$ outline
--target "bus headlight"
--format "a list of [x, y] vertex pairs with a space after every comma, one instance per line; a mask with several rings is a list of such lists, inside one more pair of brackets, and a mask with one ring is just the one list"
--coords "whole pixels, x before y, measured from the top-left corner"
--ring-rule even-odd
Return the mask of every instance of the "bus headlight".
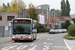
[[16, 38], [14, 36], [11, 38]]
[[28, 37], [30, 39], [33, 37], [30, 37], [32, 36]]

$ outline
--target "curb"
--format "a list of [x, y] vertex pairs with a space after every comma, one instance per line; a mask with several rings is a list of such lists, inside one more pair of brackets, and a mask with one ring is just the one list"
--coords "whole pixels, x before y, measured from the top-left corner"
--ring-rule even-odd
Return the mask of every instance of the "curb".
[[68, 38], [65, 36], [62, 38], [69, 40], [74, 40], [75, 38]]
[[11, 38], [12, 37], [2, 37], [4, 38], [0, 38], [0, 44], [12, 41]]

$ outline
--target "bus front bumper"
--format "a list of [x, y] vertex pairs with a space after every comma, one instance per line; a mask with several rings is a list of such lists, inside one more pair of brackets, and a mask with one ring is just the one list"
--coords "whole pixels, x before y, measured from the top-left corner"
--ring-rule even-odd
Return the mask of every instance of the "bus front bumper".
[[12, 38], [12, 40], [34, 40], [31, 38]]

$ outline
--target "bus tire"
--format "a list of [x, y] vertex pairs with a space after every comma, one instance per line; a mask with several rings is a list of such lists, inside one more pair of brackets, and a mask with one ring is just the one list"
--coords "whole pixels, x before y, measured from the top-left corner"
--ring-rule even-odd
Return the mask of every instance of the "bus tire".
[[36, 40], [36, 39], [37, 38], [33, 39]]
[[16, 40], [14, 40], [14, 42], [19, 42]]

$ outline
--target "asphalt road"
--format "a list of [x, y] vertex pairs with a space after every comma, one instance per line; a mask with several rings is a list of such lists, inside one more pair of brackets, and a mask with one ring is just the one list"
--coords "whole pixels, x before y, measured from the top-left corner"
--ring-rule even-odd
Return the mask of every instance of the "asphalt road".
[[0, 44], [0, 50], [68, 50], [63, 40], [63, 36], [67, 34], [68, 33], [62, 33], [54, 34], [42, 33], [43, 34], [38, 34], [37, 39], [32, 42], [27, 41], [23, 41], [17, 42], [11, 41], [6, 43]]

